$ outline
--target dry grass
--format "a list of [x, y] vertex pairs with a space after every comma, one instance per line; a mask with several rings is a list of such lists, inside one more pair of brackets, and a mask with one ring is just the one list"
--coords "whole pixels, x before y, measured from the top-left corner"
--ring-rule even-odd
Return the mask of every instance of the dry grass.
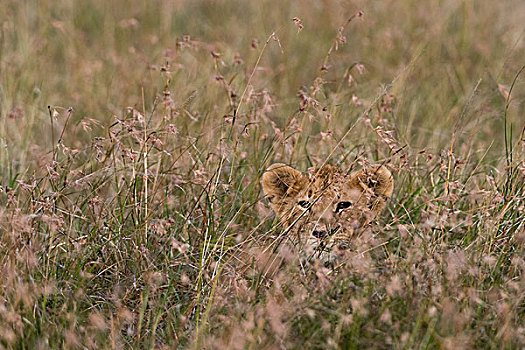
[[[525, 342], [525, 311], [524, 74], [524, 4], [520, 1], [442, 1], [440, 7], [432, 2], [396, 1], [234, 1], [127, 2], [123, 1], [0, 1], [0, 44], [0, 348], [299, 348], [521, 348]], [[290, 163], [303, 170], [327, 162], [345, 167], [382, 162], [395, 174], [395, 194], [372, 233], [361, 237], [334, 270], [315, 265], [304, 269], [276, 226], [259, 188], [261, 173], [274, 161]]]

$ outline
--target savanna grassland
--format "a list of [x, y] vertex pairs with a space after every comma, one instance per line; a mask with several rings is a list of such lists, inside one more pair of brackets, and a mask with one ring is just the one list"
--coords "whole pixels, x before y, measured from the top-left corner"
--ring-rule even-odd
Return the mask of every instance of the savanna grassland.
[[[0, 0], [0, 348], [226, 348], [230, 349], [283, 348], [490, 348], [522, 348], [525, 343], [525, 138], [525, 3], [521, 1], [442, 1], [230, 0], [146, 1]], [[263, 171], [274, 162], [288, 163], [303, 171], [325, 162], [351, 170], [381, 162], [393, 173], [396, 187], [386, 209], [337, 266], [304, 265], [288, 242], [261, 193], [260, 181]]]

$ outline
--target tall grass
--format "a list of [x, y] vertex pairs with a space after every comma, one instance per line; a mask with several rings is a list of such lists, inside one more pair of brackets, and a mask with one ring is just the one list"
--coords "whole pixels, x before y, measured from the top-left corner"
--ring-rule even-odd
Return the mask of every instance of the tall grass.
[[[316, 1], [143, 1], [1, 1], [0, 19], [0, 346], [8, 348], [299, 348], [520, 348], [525, 343], [524, 110], [524, 4], [519, 1], [443, 1], [439, 3], [410, 1], [356, 2]], [[290, 163], [303, 171], [326, 162], [348, 168], [383, 162], [395, 175], [395, 194], [371, 231], [360, 236], [337, 267], [304, 266], [263, 199], [259, 183], [263, 170], [275, 161]]]

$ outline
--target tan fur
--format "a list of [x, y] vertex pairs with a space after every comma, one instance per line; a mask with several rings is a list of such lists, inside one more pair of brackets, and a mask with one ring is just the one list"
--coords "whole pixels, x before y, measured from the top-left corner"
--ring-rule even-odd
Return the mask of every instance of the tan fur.
[[312, 253], [319, 251], [329, 251], [335, 247], [346, 246], [350, 240], [370, 223], [384, 208], [393, 191], [393, 179], [391, 173], [383, 166], [375, 166], [348, 174], [335, 166], [327, 165], [304, 174], [284, 164], [272, 164], [262, 176], [262, 185], [265, 196], [269, 199], [273, 210], [278, 215], [283, 228], [291, 237], [304, 246], [306, 250]]

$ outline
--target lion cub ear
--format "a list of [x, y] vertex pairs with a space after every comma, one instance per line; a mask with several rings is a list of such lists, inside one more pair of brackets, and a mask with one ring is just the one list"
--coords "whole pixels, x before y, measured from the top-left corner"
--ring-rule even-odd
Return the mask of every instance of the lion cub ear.
[[352, 185], [362, 188], [363, 190], [370, 191], [375, 195], [386, 199], [391, 197], [393, 190], [393, 177], [390, 171], [385, 166], [375, 166], [358, 171], [351, 176]]
[[295, 188], [303, 176], [298, 170], [284, 164], [277, 163], [270, 166], [262, 176], [262, 186], [264, 194], [270, 201], [275, 212], [279, 213], [286, 206], [288, 199], [297, 194]]

